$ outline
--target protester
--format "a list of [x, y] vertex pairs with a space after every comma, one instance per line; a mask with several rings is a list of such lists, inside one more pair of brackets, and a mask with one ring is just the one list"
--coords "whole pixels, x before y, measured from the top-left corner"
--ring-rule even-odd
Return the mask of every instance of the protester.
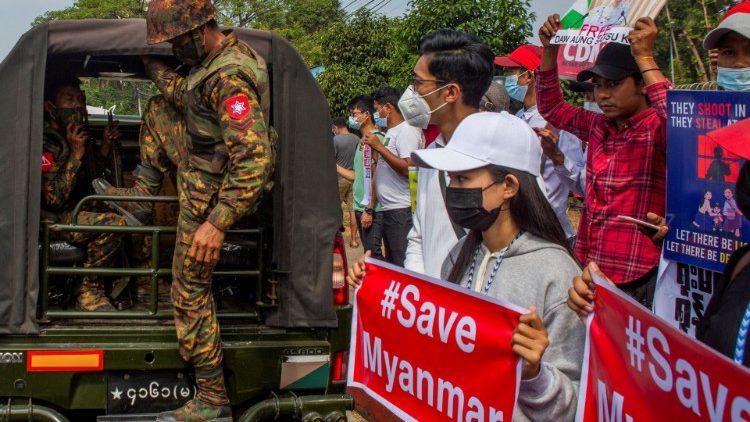
[[546, 194], [568, 238], [572, 243], [575, 234], [567, 214], [568, 199], [571, 189], [570, 184], [561, 179], [570, 177], [570, 172], [580, 174], [580, 169], [577, 169], [572, 160], [568, 159], [569, 168], [565, 166], [566, 157], [575, 157], [575, 162], [581, 162], [582, 150], [580, 140], [574, 136], [560, 132], [549, 126], [538, 110], [534, 74], [541, 64], [541, 47], [528, 44], [519, 46], [507, 56], [495, 58], [494, 65], [503, 67], [506, 75], [505, 80], [505, 87], [512, 98], [523, 103], [523, 107], [515, 115], [521, 118], [531, 127], [537, 130], [545, 157], [542, 163], [542, 179], [546, 188]]
[[660, 250], [639, 233], [635, 225], [617, 220], [618, 214], [644, 220], [649, 212], [664, 213], [666, 172], [666, 91], [671, 87], [652, 57], [657, 29], [651, 18], [640, 18], [628, 37], [630, 44], [609, 43], [600, 52], [593, 67], [580, 73], [576, 79], [583, 81], [592, 79], [597, 103], [604, 113], [600, 114], [567, 104], [563, 99], [557, 72], [557, 58], [559, 46], [549, 43], [560, 22], [559, 15], [553, 15], [541, 27], [539, 33], [544, 49], [542, 64], [537, 79], [537, 87], [540, 113], [554, 126], [572, 133], [588, 143], [587, 175], [585, 205], [580, 222], [576, 250], [579, 259], [585, 262], [594, 261], [625, 291], [650, 307]]
[[[572, 420], [575, 414], [585, 334], [574, 313], [566, 306], [568, 281], [581, 272], [557, 218], [536, 181], [540, 173], [541, 149], [537, 136], [522, 120], [507, 113], [478, 113], [465, 118], [456, 130], [452, 140], [445, 148], [416, 151], [411, 157], [418, 166], [441, 169], [450, 173], [451, 180], [446, 192], [445, 204], [454, 222], [469, 230], [469, 234], [456, 244], [443, 264], [442, 277], [465, 288], [529, 308], [530, 312], [522, 316], [512, 339], [512, 350], [524, 360], [515, 421]], [[350, 272], [349, 283], [357, 285], [363, 276], [364, 264], [361, 260]]]
[[350, 171], [352, 175], [339, 171], [338, 183], [340, 198], [340, 202], [345, 204], [349, 216], [350, 230], [351, 235], [350, 246], [353, 248], [359, 248], [359, 238], [356, 220], [353, 205], [352, 185], [354, 180], [353, 173], [353, 164], [359, 140], [356, 135], [350, 133], [345, 120], [341, 117], [336, 117], [332, 123], [332, 127], [334, 146], [336, 157], [337, 167]]
[[[747, 265], [750, 260], [750, 247], [746, 246], [734, 252], [725, 268], [722, 281], [713, 287], [714, 292], [703, 316], [696, 328], [696, 338], [740, 364], [750, 367], [750, 353], [745, 353], [746, 345], [739, 347], [748, 333], [741, 328], [750, 325], [750, 269]], [[723, 69], [729, 69], [728, 73], [720, 79], [720, 87], [729, 90], [750, 90], [750, 85], [743, 88], [742, 77], [750, 73], [750, 3], [745, 2], [733, 7], [726, 13], [718, 27], [709, 33], [704, 41], [704, 48], [709, 49], [719, 48], [718, 65]], [[569, 307], [583, 317], [592, 311], [595, 291], [590, 272], [599, 268], [594, 264], [585, 270], [582, 277], [574, 279], [574, 285], [569, 291]], [[737, 123], [722, 130], [732, 131], [732, 135], [712, 137], [720, 146], [745, 159], [750, 159], [750, 150], [746, 138], [737, 134], [746, 133], [748, 123]], [[745, 216], [750, 214], [750, 169], [745, 162], [740, 172], [732, 198], [736, 198], [737, 210]], [[649, 213], [646, 220], [660, 227], [658, 231], [646, 231], [655, 245], [660, 246], [668, 231], [665, 218], [655, 213]], [[663, 266], [671, 266], [673, 261], [663, 260]], [[741, 69], [736, 72], [731, 69]]]
[[[372, 151], [370, 160], [365, 161], [365, 148], [371, 149], [360, 144], [356, 150], [353, 163], [354, 171], [353, 195], [355, 215], [360, 237], [365, 251], [371, 251], [373, 257], [380, 259], [386, 258], [382, 252], [382, 225], [383, 217], [381, 211], [381, 206], [377, 199], [375, 180], [378, 154]], [[378, 131], [373, 118], [374, 112], [372, 98], [367, 95], [362, 95], [353, 99], [347, 106], [350, 113], [348, 124], [351, 128], [360, 132], [364, 138], [371, 133], [383, 138], [383, 134]]]
[[371, 147], [380, 157], [377, 167], [375, 183], [378, 202], [382, 210], [382, 236], [388, 262], [400, 266], [404, 266], [408, 234], [412, 227], [411, 197], [408, 176], [411, 152], [421, 147], [424, 141], [421, 130], [405, 122], [397, 105], [401, 92], [394, 87], [385, 87], [377, 90], [373, 95], [376, 126], [389, 128], [382, 143], [374, 132], [363, 136], [363, 143]]
[[[398, 104], [403, 116], [410, 125], [426, 129], [430, 123], [440, 127], [440, 136], [427, 149], [444, 147], [450, 140], [456, 128], [463, 119], [478, 111], [481, 99], [491, 83], [493, 71], [492, 62], [494, 53], [474, 35], [447, 29], [442, 29], [426, 35], [420, 42], [419, 50], [421, 55], [415, 65], [411, 85], [403, 94]], [[419, 169], [416, 206], [412, 229], [409, 234], [405, 263], [407, 269], [439, 278], [443, 261], [457, 240], [465, 235], [465, 230], [451, 222], [443, 201], [447, 177], [446, 172], [430, 169]]]
[[479, 109], [480, 111], [499, 112], [505, 111], [508, 112], [510, 108], [510, 98], [503, 84], [499, 83], [493, 81], [481, 99]]
[[702, 45], [708, 50], [718, 49], [717, 68], [717, 83], [722, 89], [730, 91], [750, 91], [750, 2], [742, 2], [727, 11], [719, 25], [706, 36]]

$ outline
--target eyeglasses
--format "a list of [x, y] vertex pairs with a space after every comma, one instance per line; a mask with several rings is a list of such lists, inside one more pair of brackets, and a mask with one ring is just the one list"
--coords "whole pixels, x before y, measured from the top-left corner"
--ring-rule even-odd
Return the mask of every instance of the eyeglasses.
[[431, 79], [422, 79], [416, 76], [412, 76], [411, 80], [410, 82], [413, 87], [416, 87], [424, 83], [429, 82], [433, 82], [437, 84], [444, 84], [447, 82], [443, 80], [434, 79], [430, 80]]

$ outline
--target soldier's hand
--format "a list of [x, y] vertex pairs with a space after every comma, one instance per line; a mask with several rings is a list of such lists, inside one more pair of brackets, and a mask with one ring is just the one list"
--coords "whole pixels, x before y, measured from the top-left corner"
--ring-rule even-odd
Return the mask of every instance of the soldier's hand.
[[85, 153], [85, 143], [88, 137], [82, 126], [71, 123], [66, 126], [66, 139], [71, 149], [73, 156], [80, 161], [83, 157]]
[[112, 142], [121, 138], [121, 132], [119, 126], [119, 121], [113, 121], [106, 126], [103, 132], [102, 144], [101, 147], [100, 152], [102, 156], [107, 157], [109, 154]]
[[197, 263], [214, 265], [218, 262], [221, 248], [224, 242], [225, 234], [223, 231], [217, 228], [209, 222], [204, 222], [198, 229], [194, 235], [193, 242], [187, 253], [188, 256], [194, 259]]

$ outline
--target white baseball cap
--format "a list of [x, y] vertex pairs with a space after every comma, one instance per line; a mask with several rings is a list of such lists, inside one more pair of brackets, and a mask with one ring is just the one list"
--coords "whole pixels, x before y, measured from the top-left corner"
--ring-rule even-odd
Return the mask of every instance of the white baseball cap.
[[482, 112], [473, 114], [465, 118], [456, 129], [449, 143], [443, 148], [435, 148], [415, 151], [411, 154], [411, 158], [417, 166], [452, 172], [467, 171], [491, 165], [496, 165], [523, 171], [539, 177], [542, 152], [538, 136], [528, 124], [521, 119], [506, 112]]
[[746, 38], [750, 39], [750, 2], [742, 2], [728, 10], [717, 27], [708, 33], [703, 42], [704, 48], [709, 49], [716, 48], [718, 42], [726, 33], [734, 31]]

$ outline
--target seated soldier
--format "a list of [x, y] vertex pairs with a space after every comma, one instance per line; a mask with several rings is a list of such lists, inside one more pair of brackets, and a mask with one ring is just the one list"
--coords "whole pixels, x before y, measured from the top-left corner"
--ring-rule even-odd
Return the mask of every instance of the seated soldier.
[[[44, 214], [57, 223], [69, 224], [73, 222], [73, 210], [78, 200], [71, 194], [84, 173], [82, 166], [86, 149], [85, 144], [89, 139], [84, 127], [86, 112], [84, 97], [77, 77], [49, 83], [45, 91], [42, 172], [43, 170], [41, 203]], [[121, 244], [121, 238], [113, 233], [64, 232], [60, 235], [66, 241], [86, 251], [85, 267], [112, 267]], [[84, 276], [77, 298], [77, 309], [85, 311], [110, 311], [115, 309], [105, 294], [103, 281], [97, 276]], [[76, 223], [83, 225], [125, 225], [124, 218], [112, 213], [82, 211], [77, 215]], [[112, 141], [119, 136], [119, 130], [113, 123], [105, 127], [101, 152], [109, 150]]]

